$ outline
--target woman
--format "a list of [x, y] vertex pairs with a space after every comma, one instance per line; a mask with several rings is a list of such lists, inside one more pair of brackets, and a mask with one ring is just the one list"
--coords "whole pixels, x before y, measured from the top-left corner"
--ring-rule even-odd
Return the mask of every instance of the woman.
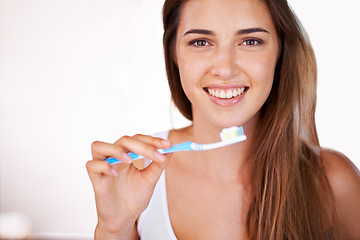
[[[316, 95], [316, 68], [314, 55], [301, 27], [285, 0], [166, 0], [163, 8], [165, 60], [172, 98], [183, 115], [193, 122], [191, 126], [178, 130], [172, 130], [159, 135], [165, 139], [141, 135], [121, 137], [115, 144], [94, 142], [92, 146], [93, 160], [86, 164], [94, 188], [98, 215], [98, 223], [95, 233], [95, 239], [200, 239], [360, 239], [360, 231], [357, 225], [360, 219], [360, 176], [358, 171], [344, 155], [320, 148], [316, 131], [314, 118]], [[211, 143], [219, 141], [219, 131], [230, 126], [244, 126], [247, 141], [211, 151], [197, 152], [181, 152], [163, 156], [155, 150], [189, 140], [201, 143]], [[153, 161], [148, 165], [145, 161], [145, 168], [140, 170], [132, 164], [128, 152], [140, 154]], [[120, 159], [123, 163], [112, 166], [103, 160], [110, 156]]]

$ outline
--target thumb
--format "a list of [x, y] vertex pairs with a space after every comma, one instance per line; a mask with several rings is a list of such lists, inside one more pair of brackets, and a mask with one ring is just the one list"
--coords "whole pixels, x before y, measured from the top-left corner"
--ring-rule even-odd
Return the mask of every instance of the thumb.
[[171, 154], [167, 154], [166, 157], [165, 161], [161, 162], [152, 161], [149, 165], [149, 166], [142, 170], [143, 178], [154, 187], [159, 179], [162, 173], [166, 167], [168, 165]]

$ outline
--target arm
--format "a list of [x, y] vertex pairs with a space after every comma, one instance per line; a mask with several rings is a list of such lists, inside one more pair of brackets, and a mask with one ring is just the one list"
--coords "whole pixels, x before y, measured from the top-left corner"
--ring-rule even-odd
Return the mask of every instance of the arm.
[[138, 240], [140, 239], [138, 233], [137, 234], [136, 224], [135, 224], [131, 222], [126, 224], [122, 225], [122, 228], [117, 230], [117, 231], [112, 232], [106, 231], [106, 228], [103, 228], [98, 224], [95, 230], [94, 239], [95, 240], [103, 240], [101, 239], [114, 240], [126, 239], [133, 240]]
[[335, 205], [339, 220], [340, 226], [343, 232], [345, 239], [360, 239], [360, 230], [359, 226], [360, 218], [360, 172], [356, 167], [347, 157], [340, 153], [335, 151], [322, 149], [321, 153], [321, 157], [327, 177], [334, 193]]

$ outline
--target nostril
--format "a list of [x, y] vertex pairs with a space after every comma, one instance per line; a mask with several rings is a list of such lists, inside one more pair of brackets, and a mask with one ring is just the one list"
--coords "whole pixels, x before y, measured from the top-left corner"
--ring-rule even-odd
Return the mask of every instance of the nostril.
[[220, 78], [224, 80], [232, 79], [233, 78], [239, 74], [239, 70], [237, 66], [234, 64], [226, 64], [228, 65], [223, 64], [221, 65], [217, 65], [212, 67], [211, 74]]

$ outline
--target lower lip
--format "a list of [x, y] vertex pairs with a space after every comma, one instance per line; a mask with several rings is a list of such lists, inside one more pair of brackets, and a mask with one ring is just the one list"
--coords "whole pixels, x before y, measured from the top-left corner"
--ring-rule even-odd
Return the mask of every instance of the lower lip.
[[242, 94], [232, 98], [227, 99], [227, 98], [224, 99], [213, 96], [208, 93], [207, 94], [209, 97], [211, 101], [220, 106], [226, 107], [230, 107], [236, 104], [242, 100], [244, 96], [247, 92], [248, 91], [246, 91], [242, 93]]

